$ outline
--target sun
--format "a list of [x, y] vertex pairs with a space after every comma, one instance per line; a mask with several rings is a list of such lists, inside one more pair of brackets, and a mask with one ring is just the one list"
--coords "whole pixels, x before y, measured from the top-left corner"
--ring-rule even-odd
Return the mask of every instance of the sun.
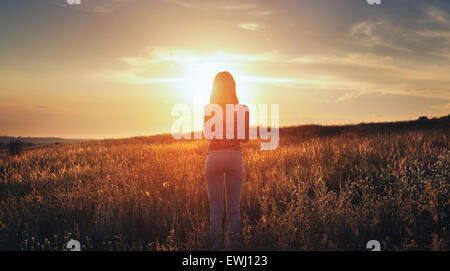
[[238, 58], [229, 54], [203, 55], [188, 54], [181, 56], [177, 56], [177, 63], [181, 66], [181, 71], [176, 80], [177, 84], [177, 91], [186, 103], [193, 108], [193, 124], [194, 130], [201, 130], [203, 126], [203, 110], [206, 104], [209, 104], [210, 96], [214, 77], [220, 72], [226, 71], [230, 72], [235, 80], [237, 96], [241, 103], [248, 103], [250, 94], [251, 86], [247, 78], [243, 72], [243, 67], [237, 62], [232, 60]]
[[181, 94], [188, 104], [204, 107], [209, 101], [213, 80], [217, 73], [224, 71], [230, 72], [236, 81], [238, 98], [244, 97], [246, 91], [241, 87], [245, 84], [240, 83], [243, 77], [238, 65], [219, 60], [214, 57], [203, 57], [205, 56], [192, 59], [182, 64], [182, 71], [177, 81], [178, 82], [177, 89], [180, 94]]

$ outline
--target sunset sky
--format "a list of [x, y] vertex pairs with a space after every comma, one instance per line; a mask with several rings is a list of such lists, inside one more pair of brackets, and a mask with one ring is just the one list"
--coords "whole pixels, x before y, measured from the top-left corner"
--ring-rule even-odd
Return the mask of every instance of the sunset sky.
[[371, 6], [364, 0], [254, 0], [250, 1], [182, 0], [82, 0], [81, 6], [68, 6], [65, 0], [0, 0], [0, 135], [81, 138], [117, 138], [169, 132], [175, 118], [170, 114], [173, 106], [180, 103], [194, 104], [194, 97], [207, 101], [213, 77], [217, 72], [228, 70], [235, 76], [239, 101], [249, 104], [280, 104], [280, 126], [300, 124], [338, 124], [415, 119], [420, 116], [442, 116], [450, 113], [450, 1], [430, 1], [383, 0], [381, 5]]

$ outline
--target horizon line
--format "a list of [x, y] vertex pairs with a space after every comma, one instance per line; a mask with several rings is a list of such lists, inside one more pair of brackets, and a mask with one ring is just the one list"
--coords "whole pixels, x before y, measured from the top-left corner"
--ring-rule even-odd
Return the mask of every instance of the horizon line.
[[[0, 132], [0, 138], [5, 137], [13, 138], [46, 139], [54, 139], [86, 141], [93, 141], [115, 139], [124, 139], [142, 137], [156, 136], [171, 135], [171, 132], [163, 132], [161, 133], [148, 134], [118, 137], [98, 137], [86, 138], [50, 136], [24, 136], [20, 135], [18, 136], [3, 134], [2, 136]], [[375, 124], [405, 122], [416, 121], [421, 118], [425, 117], [429, 120], [444, 118], [450, 116], [450, 112], [449, 114], [440, 116], [431, 116], [433, 117], [425, 116], [420, 116], [415, 119], [388, 121], [375, 121], [354, 123], [330, 124], [307, 123], [303, 124], [297, 124], [281, 126], [278, 127], [279, 129], [301, 127], [302, 126], [309, 126], [313, 125], [318, 126], [345, 126], [352, 125], [371, 124]], [[199, 132], [199, 130], [191, 130], [190, 132], [182, 133], [185, 134]], [[257, 128], [260, 126], [254, 126], [254, 125], [249, 128]], [[270, 129], [270, 126], [266, 127]]]

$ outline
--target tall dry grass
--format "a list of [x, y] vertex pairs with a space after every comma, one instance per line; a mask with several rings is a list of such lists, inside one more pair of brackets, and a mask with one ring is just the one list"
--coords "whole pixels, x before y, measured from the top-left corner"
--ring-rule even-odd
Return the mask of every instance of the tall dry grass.
[[[242, 231], [244, 249], [296, 250], [362, 250], [369, 239], [379, 240], [384, 250], [422, 249], [449, 250], [449, 211], [450, 155], [448, 130], [387, 132], [375, 133], [364, 136], [346, 134], [329, 137], [303, 139], [295, 136], [284, 136], [278, 149], [274, 151], [260, 151], [258, 141], [252, 141], [244, 147], [245, 176], [241, 201]], [[0, 156], [0, 249], [45, 250], [61, 250], [69, 237], [80, 240], [84, 249], [117, 250], [187, 250], [208, 249], [208, 203], [203, 171], [207, 145], [206, 141], [174, 142], [170, 139], [152, 140], [143, 138], [125, 139], [32, 148], [17, 157]]]

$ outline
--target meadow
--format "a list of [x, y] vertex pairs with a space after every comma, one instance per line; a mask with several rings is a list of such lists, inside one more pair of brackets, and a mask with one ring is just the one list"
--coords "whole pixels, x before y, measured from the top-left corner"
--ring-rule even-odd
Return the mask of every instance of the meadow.
[[[241, 201], [243, 249], [260, 250], [364, 250], [368, 240], [380, 240], [383, 250], [449, 250], [450, 164], [449, 133], [450, 124], [448, 116], [430, 124], [415, 122], [408, 124], [342, 126], [332, 127], [308, 126], [281, 129], [280, 147], [273, 151], [261, 151], [257, 139], [243, 146], [245, 172]], [[207, 145], [207, 140], [175, 141], [168, 135], [27, 147], [20, 155], [12, 156], [3, 151], [0, 155], [0, 250], [63, 250], [67, 240], [73, 238], [81, 241], [84, 250], [208, 250], [208, 201], [203, 171]]]

